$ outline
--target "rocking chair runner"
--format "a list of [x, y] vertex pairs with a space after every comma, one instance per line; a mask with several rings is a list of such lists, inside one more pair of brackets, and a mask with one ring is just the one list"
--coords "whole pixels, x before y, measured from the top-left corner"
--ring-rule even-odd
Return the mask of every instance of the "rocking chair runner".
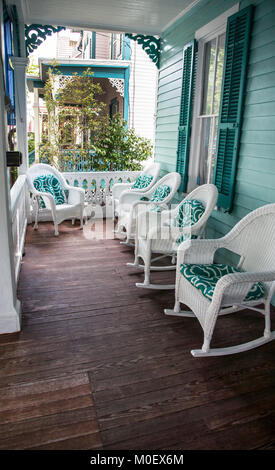
[[[252, 349], [275, 339], [275, 331], [271, 332], [270, 317], [270, 303], [275, 291], [275, 204], [268, 204], [250, 213], [239, 222], [227, 235], [220, 239], [208, 240], [194, 240], [181, 244], [178, 251], [175, 298], [174, 310], [166, 309], [165, 314], [187, 317], [197, 317], [204, 331], [204, 342], [201, 350], [191, 350], [192, 356], [215, 356], [232, 354]], [[255, 340], [231, 347], [211, 349], [210, 344], [218, 316], [245, 309], [251, 309], [264, 315], [265, 321], [264, 335]], [[239, 255], [241, 260], [236, 268], [226, 265], [217, 265], [213, 263], [215, 251], [220, 248], [225, 248]], [[181, 311], [180, 303], [187, 305], [192, 311]], [[260, 303], [264, 304], [263, 308], [258, 307]]]
[[[85, 193], [84, 189], [68, 185], [64, 177], [58, 170], [47, 164], [35, 164], [27, 171], [27, 181], [29, 190], [36, 199], [35, 221], [34, 228], [38, 229], [38, 219], [39, 211], [43, 203], [43, 208], [50, 210], [54, 224], [55, 236], [59, 236], [58, 228], [58, 224], [67, 219], [72, 219], [72, 224], [76, 218], [80, 219], [80, 226], [83, 227], [83, 222], [84, 200]], [[45, 182], [47, 179], [59, 187], [56, 193], [50, 188], [48, 188], [51, 192], [45, 191]], [[66, 198], [64, 191], [68, 191], [68, 197]], [[39, 186], [44, 189], [44, 191], [38, 190]]]

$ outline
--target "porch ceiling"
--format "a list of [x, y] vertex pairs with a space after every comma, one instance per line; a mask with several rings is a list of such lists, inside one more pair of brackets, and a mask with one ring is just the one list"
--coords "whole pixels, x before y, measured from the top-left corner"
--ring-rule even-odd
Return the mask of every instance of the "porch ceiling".
[[101, 30], [106, 30], [126, 32], [135, 32], [146, 34], [160, 35], [162, 31], [176, 19], [201, 0], [165, 0], [78, 0], [76, 3], [75, 0], [20, 0], [25, 24], [46, 24], [67, 26]]

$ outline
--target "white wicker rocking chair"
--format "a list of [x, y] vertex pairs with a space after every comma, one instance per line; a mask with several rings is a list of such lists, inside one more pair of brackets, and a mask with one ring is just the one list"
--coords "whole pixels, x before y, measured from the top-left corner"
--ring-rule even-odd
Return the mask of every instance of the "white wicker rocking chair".
[[[178, 251], [175, 299], [175, 305], [173, 310], [166, 309], [165, 314], [187, 317], [197, 317], [204, 331], [204, 340], [202, 349], [190, 351], [193, 356], [217, 356], [238, 353], [255, 348], [275, 339], [275, 331], [271, 332], [270, 315], [270, 303], [275, 290], [275, 204], [268, 204], [246, 215], [224, 238], [209, 240], [194, 240], [181, 244]], [[243, 309], [251, 309], [264, 315], [265, 325], [263, 336], [249, 342], [230, 347], [211, 349], [210, 344], [218, 316], [235, 312]], [[220, 248], [225, 248], [239, 255], [240, 259], [238, 267], [242, 272], [233, 271], [214, 280], [215, 287], [210, 300], [203, 293], [199, 284], [195, 285], [196, 280], [201, 281], [202, 277], [196, 275], [194, 266], [199, 265], [205, 275], [210, 273], [207, 265], [213, 266], [214, 253]], [[180, 303], [187, 305], [192, 311], [181, 311]], [[259, 308], [259, 304], [264, 304], [264, 308]], [[192, 271], [192, 277], [188, 276]], [[258, 290], [258, 296], [254, 295]], [[205, 290], [205, 282], [203, 286]]]
[[[141, 213], [137, 218], [137, 225], [135, 241], [135, 262], [126, 265], [144, 270], [144, 283], [136, 283], [137, 287], [153, 289], [174, 289], [176, 284], [154, 284], [150, 282], [150, 271], [167, 271], [176, 269], [175, 263], [168, 266], [157, 266], [152, 264], [159, 260], [168, 256], [172, 258], [172, 262], [176, 260], [176, 256], [179, 245], [179, 240], [183, 237], [202, 237], [208, 220], [217, 203], [218, 191], [215, 185], [211, 184], [206, 184], [196, 188], [181, 201], [174, 209], [163, 211], [160, 213], [151, 212]], [[187, 225], [182, 227], [174, 225], [175, 219], [185, 204], [189, 204], [189, 201], [200, 202], [204, 210], [197, 222], [192, 225]], [[144, 261], [144, 265], [139, 264], [139, 257]], [[152, 254], [158, 254], [161, 255], [152, 259]]]
[[[157, 189], [166, 186], [170, 188], [170, 192], [160, 201], [156, 203], [160, 208], [167, 209], [169, 205], [176, 193], [180, 185], [181, 179], [180, 173], [173, 172], [165, 175], [152, 187], [148, 190], [142, 192], [133, 190], [124, 192], [121, 195], [119, 201], [118, 228], [117, 233], [126, 237], [126, 241], [120, 243], [130, 246], [133, 246], [130, 241], [130, 240], [135, 238], [136, 220], [137, 213], [136, 209], [139, 205], [139, 213], [142, 211], [146, 211], [152, 204], [151, 199]], [[145, 198], [147, 200], [141, 200], [141, 198]], [[123, 232], [123, 227], [127, 231]]]
[[[34, 229], [38, 229], [38, 218], [41, 207], [41, 198], [44, 200], [45, 209], [51, 212], [54, 225], [54, 232], [55, 236], [59, 236], [58, 228], [58, 224], [67, 219], [72, 219], [72, 223], [74, 224], [75, 218], [80, 219], [80, 227], [83, 228], [83, 222], [84, 200], [85, 193], [84, 189], [68, 185], [64, 177], [58, 170], [47, 164], [35, 164], [27, 171], [27, 181], [30, 193], [32, 193], [33, 198], [36, 200], [34, 205], [35, 213], [35, 218]], [[43, 192], [36, 189], [33, 182], [40, 176], [53, 175], [58, 179], [63, 191], [68, 191], [68, 196], [64, 204], [57, 204], [53, 195], [48, 192]]]
[[[122, 193], [126, 191], [131, 191], [136, 181], [129, 183], [117, 183], [113, 185], [112, 190], [112, 198], [113, 216], [113, 220], [117, 214], [118, 216], [119, 208], [119, 199]], [[151, 176], [152, 178], [151, 182], [144, 188], [139, 189], [135, 187], [134, 191], [138, 193], [142, 193], [146, 190], [147, 191], [151, 189], [157, 181], [160, 171], [160, 163], [153, 162], [146, 166], [139, 176]]]

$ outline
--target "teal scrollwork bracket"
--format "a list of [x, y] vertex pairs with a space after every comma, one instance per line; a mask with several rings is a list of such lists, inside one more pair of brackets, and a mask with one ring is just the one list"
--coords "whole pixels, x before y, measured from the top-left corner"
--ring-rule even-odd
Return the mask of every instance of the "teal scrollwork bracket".
[[125, 36], [129, 38], [138, 42], [151, 59], [156, 65], [158, 68], [159, 66], [160, 52], [161, 43], [161, 39], [154, 36], [148, 35], [125, 33]]
[[54, 26], [48, 25], [33, 24], [29, 25], [25, 25], [25, 36], [26, 54], [27, 56], [37, 48], [46, 38], [54, 33], [58, 32], [62, 30], [67, 29], [63, 26]]

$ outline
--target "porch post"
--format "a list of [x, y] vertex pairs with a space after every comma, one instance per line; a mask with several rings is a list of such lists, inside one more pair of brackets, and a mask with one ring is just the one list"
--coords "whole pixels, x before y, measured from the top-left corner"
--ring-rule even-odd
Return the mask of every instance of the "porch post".
[[129, 126], [128, 120], [129, 118], [129, 84], [130, 70], [129, 66], [125, 69], [124, 76], [124, 114], [123, 116]]
[[3, 90], [4, 90], [3, 81], [3, 74], [0, 72], [0, 255], [1, 265], [0, 288], [0, 333], [12, 333], [20, 330], [20, 304], [16, 297], [15, 274], [13, 258], [14, 249], [13, 245], [11, 229], [10, 200], [10, 196], [8, 188], [6, 160], [6, 134], [5, 136], [6, 125]]
[[27, 125], [27, 105], [26, 70], [28, 62], [28, 59], [23, 57], [12, 57], [12, 62], [14, 69], [15, 91], [16, 124], [17, 142], [18, 149], [22, 154], [22, 164], [19, 168], [19, 174], [24, 174], [27, 172], [29, 164], [28, 163], [28, 148]]
[[33, 106], [34, 110], [34, 124], [35, 144], [35, 163], [39, 163], [39, 154], [40, 134], [40, 129], [39, 110], [39, 93], [37, 88], [34, 88], [34, 102]]

